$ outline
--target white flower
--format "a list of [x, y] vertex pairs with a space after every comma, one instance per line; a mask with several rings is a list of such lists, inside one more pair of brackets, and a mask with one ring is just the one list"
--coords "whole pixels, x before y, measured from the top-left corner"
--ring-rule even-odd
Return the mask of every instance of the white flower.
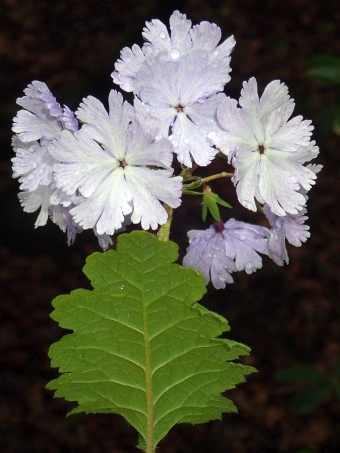
[[255, 197], [262, 204], [267, 203], [274, 214], [281, 216], [288, 214], [296, 214], [303, 209], [305, 202], [301, 189], [308, 191], [315, 182], [316, 175], [309, 167], [302, 165], [317, 156], [318, 149], [310, 139], [313, 128], [309, 121], [303, 120], [300, 115], [289, 120], [294, 108], [293, 100], [289, 98], [287, 87], [278, 80], [274, 81], [267, 85], [261, 98], [258, 97], [256, 80], [252, 77], [248, 82], [244, 82], [239, 103], [242, 108], [237, 108], [237, 101], [228, 98], [218, 107], [217, 116], [224, 131], [212, 133], [209, 136], [213, 143], [228, 157], [235, 169], [233, 181], [236, 186], [238, 196], [240, 203], [250, 210], [256, 211]]
[[221, 222], [216, 222], [206, 230], [192, 230], [188, 232], [189, 242], [189, 246], [186, 254], [183, 260], [183, 266], [188, 267], [194, 267], [203, 274], [206, 285], [210, 280], [216, 289], [225, 288], [225, 283], [233, 283], [232, 272], [244, 270], [249, 274], [262, 267], [262, 260], [257, 252], [267, 254], [267, 238], [270, 231], [266, 228], [231, 219], [224, 224]]
[[233, 36], [231, 36], [221, 44], [218, 44], [221, 38], [221, 30], [217, 25], [205, 21], [191, 28], [191, 21], [186, 19], [186, 15], [182, 14], [178, 11], [174, 11], [170, 18], [170, 34], [164, 24], [157, 19], [147, 22], [143, 32], [143, 36], [147, 42], [141, 48], [137, 45], [133, 45], [132, 49], [124, 48], [121, 52], [120, 58], [115, 64], [115, 70], [112, 74], [113, 81], [126, 91], [130, 92], [135, 90], [135, 84], [136, 76], [138, 72], [148, 56], [155, 56], [162, 52], [165, 60], [172, 61], [177, 60], [180, 56], [187, 55], [196, 50], [202, 50], [207, 52], [210, 61], [215, 60], [223, 70], [225, 74], [225, 79], [224, 84], [230, 80], [230, 55], [235, 45], [235, 41]]
[[176, 61], [166, 61], [161, 54], [147, 60], [139, 72], [135, 85], [135, 93], [137, 97], [135, 104], [137, 111], [146, 110], [153, 116], [157, 117], [161, 124], [160, 136], [168, 137], [170, 129], [170, 138], [179, 161], [187, 167], [192, 167], [191, 156], [199, 166], [207, 166], [218, 152], [213, 148], [207, 138], [209, 132], [221, 130], [216, 121], [216, 110], [225, 97], [224, 93], [218, 93], [223, 87], [223, 74], [218, 64], [209, 64], [208, 60], [209, 56], [208, 52], [196, 51], [187, 56], [183, 56]]
[[17, 133], [13, 136], [12, 145], [16, 155], [12, 160], [13, 166], [13, 177], [19, 178], [20, 188], [25, 191], [35, 191], [40, 185], [53, 187], [53, 166], [56, 162], [48, 151], [49, 146], [54, 140], [58, 138], [63, 129], [74, 131], [78, 129], [78, 123], [72, 111], [66, 106], [62, 109], [44, 82], [34, 81], [24, 90], [25, 96], [17, 99], [17, 104], [25, 108], [18, 112], [13, 121], [13, 131]]
[[[62, 132], [58, 140], [52, 144], [49, 150], [53, 157], [61, 163], [54, 165], [56, 186], [70, 196], [79, 192], [78, 205], [69, 210], [74, 220], [85, 229], [95, 227], [98, 234], [112, 234], [123, 226], [126, 216], [131, 215], [132, 223], [141, 223], [143, 229], [154, 228], [167, 221], [167, 214], [160, 201], [164, 202], [172, 207], [179, 207], [181, 200], [181, 177], [172, 177], [173, 171], [169, 168], [172, 161], [172, 147], [167, 139], [155, 139], [158, 132], [157, 119], [141, 114], [137, 122], [132, 106], [122, 100], [122, 95], [112, 90], [109, 97], [109, 114], [105, 109], [102, 103], [91, 95], [85, 99], [77, 112], [78, 118], [86, 124], [74, 135], [67, 131]], [[152, 169], [147, 166], [157, 167], [162, 169]]]
[[216, 120], [216, 109], [225, 97], [222, 92], [226, 83], [230, 80], [230, 55], [235, 43], [232, 36], [218, 46], [222, 31], [214, 24], [204, 22], [191, 28], [191, 21], [175, 10], [170, 19], [171, 34], [169, 34], [165, 25], [158, 20], [153, 20], [144, 27], [143, 36], [147, 41], [141, 49], [135, 45], [130, 49], [123, 49], [120, 60], [116, 62], [112, 76], [114, 81], [127, 91], [133, 91], [136, 97], [135, 106], [138, 111], [144, 109], [161, 121], [161, 136], [170, 138], [179, 162], [188, 167], [193, 166], [192, 158], [199, 166], [207, 166], [218, 152], [207, 139], [208, 132], [220, 130]]

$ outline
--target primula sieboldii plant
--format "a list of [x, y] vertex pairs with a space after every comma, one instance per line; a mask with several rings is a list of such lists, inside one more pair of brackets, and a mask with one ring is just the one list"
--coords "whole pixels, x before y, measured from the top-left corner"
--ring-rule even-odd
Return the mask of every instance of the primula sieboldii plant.
[[[133, 329], [143, 332], [144, 366], [146, 379], [139, 384], [146, 396], [145, 423], [131, 412], [109, 408], [110, 403], [96, 399], [95, 394], [82, 396], [84, 377], [77, 381], [79, 411], [115, 411], [124, 415], [142, 436], [141, 446], [148, 452], [154, 451], [155, 445], [173, 424], [180, 421], [199, 422], [220, 417], [221, 411], [233, 410], [232, 404], [226, 408], [216, 395], [201, 399], [193, 392], [195, 403], [181, 400], [180, 408], [188, 402], [190, 415], [177, 414], [171, 421], [155, 403], [169, 390], [159, 387], [159, 395], [153, 400], [159, 381], [152, 387], [152, 366], [152, 329], [156, 326], [147, 324], [147, 299], [152, 304], [157, 294], [168, 291], [168, 301], [176, 299], [168, 276], [179, 269], [184, 273], [178, 280], [201, 288], [210, 282], [217, 290], [233, 282], [232, 273], [244, 270], [248, 275], [262, 267], [261, 254], [268, 256], [279, 266], [289, 262], [286, 242], [299, 247], [310, 235], [306, 220], [308, 194], [322, 166], [310, 163], [320, 152], [313, 139], [311, 122], [293, 114], [294, 106], [286, 85], [278, 80], [271, 81], [260, 96], [255, 78], [245, 81], [238, 101], [228, 96], [231, 56], [235, 43], [233, 35], [223, 41], [219, 26], [204, 21], [194, 27], [185, 15], [175, 11], [170, 18], [170, 29], [157, 19], [147, 22], [143, 31], [144, 45], [123, 49], [111, 75], [115, 85], [108, 96], [108, 107], [93, 96], [85, 97], [74, 114], [67, 106], [61, 107], [44, 82], [32, 81], [17, 102], [22, 108], [13, 119], [13, 174], [20, 182], [19, 199], [26, 213], [40, 210], [35, 226], [44, 226], [49, 218], [67, 233], [69, 245], [84, 229], [92, 229], [103, 249], [107, 250], [112, 243], [112, 235], [119, 234], [132, 224], [140, 225], [143, 230], [158, 230], [157, 235], [138, 232], [129, 239], [124, 235], [115, 252], [109, 252], [105, 269], [112, 268], [112, 280], [109, 287], [93, 268], [104, 263], [95, 257], [87, 272], [94, 286], [93, 294], [99, 286], [102, 295], [116, 284], [118, 292], [108, 293], [119, 305], [123, 299], [131, 305], [131, 319], [124, 318], [130, 309], [115, 309], [112, 319], [125, 325], [135, 322]], [[202, 196], [202, 217], [204, 222], [209, 211], [213, 223], [206, 229], [188, 231], [189, 244], [181, 267], [165, 271], [176, 258], [169, 243], [172, 214], [191, 195]], [[207, 185], [218, 177], [234, 184], [240, 204], [245, 208], [263, 213], [263, 225], [254, 225], [232, 218], [222, 221], [218, 206], [232, 207]], [[65, 295], [56, 305], [54, 318], [77, 335], [77, 326], [70, 323], [64, 312], [70, 303]], [[188, 303], [191, 308], [182, 312], [181, 324], [187, 316], [198, 316], [197, 303], [194, 315], [190, 314], [195, 301], [202, 297], [203, 289], [186, 298], [181, 288], [180, 307]], [[56, 393], [74, 401], [72, 372], [68, 388], [65, 379], [52, 382], [50, 388], [58, 389]], [[199, 167], [208, 166], [214, 158], [220, 161], [220, 172], [203, 178], [198, 175]], [[239, 366], [239, 378], [214, 388], [217, 394], [235, 385], [250, 368]], [[65, 342], [65, 357], [77, 369], [79, 357], [72, 359], [75, 349]], [[227, 329], [214, 320], [209, 328], [213, 339]], [[172, 349], [164, 338], [164, 344], [157, 342], [156, 353], [166, 352], [165, 364]], [[233, 342], [238, 352], [229, 356], [229, 360], [246, 353], [245, 347]], [[52, 347], [52, 363], [63, 368], [62, 360]], [[125, 100], [119, 89], [134, 94], [133, 106]], [[101, 311], [96, 321], [106, 333], [105, 316]], [[206, 415], [198, 416], [194, 409], [196, 403], [201, 411], [205, 407]], [[90, 353], [84, 352], [90, 363], [98, 365]], [[95, 340], [96, 346], [106, 338], [104, 334]], [[171, 310], [165, 301], [162, 313]], [[144, 302], [139, 308], [134, 305], [137, 299]], [[205, 320], [206, 313], [202, 306], [199, 311]], [[146, 273], [149, 265], [156, 275]], [[171, 339], [183, 333], [173, 332]], [[192, 395], [186, 387], [183, 394]], [[137, 296], [138, 291], [144, 294], [142, 299]], [[173, 401], [169, 393], [165, 401]], [[144, 263], [139, 272], [137, 263]]]
[[[194, 181], [207, 182], [193, 175], [198, 166], [207, 166], [219, 152], [225, 155], [234, 169], [233, 174], [221, 172], [221, 177], [230, 177], [235, 186], [239, 201], [245, 208], [255, 211], [262, 205], [270, 227], [263, 233], [266, 246], [256, 250], [271, 257], [279, 266], [288, 261], [285, 239], [297, 247], [309, 237], [309, 227], [305, 225], [307, 195], [322, 167], [308, 163], [318, 155], [318, 148], [311, 139], [313, 125], [299, 116], [293, 117], [294, 103], [285, 84], [277, 80], [268, 84], [260, 97], [254, 77], [244, 83], [239, 101], [226, 96], [223, 91], [230, 78], [230, 56], [235, 44], [233, 35], [221, 43], [221, 29], [207, 21], [193, 26], [186, 16], [175, 10], [170, 19], [170, 31], [157, 19], [147, 22], [143, 32], [145, 42], [142, 47], [124, 48], [112, 74], [113, 81], [124, 90], [134, 93], [134, 106], [128, 104], [116, 90], [110, 91], [108, 112], [100, 101], [92, 96], [85, 98], [74, 115], [66, 105], [62, 109], [45, 84], [34, 80], [25, 90], [25, 96], [16, 101], [22, 108], [14, 119], [13, 147], [17, 155], [13, 159], [13, 176], [19, 178], [21, 192], [19, 198], [25, 211], [30, 212], [41, 209], [35, 226], [45, 225], [49, 216], [67, 235], [70, 244], [83, 229], [93, 229], [102, 247], [106, 250], [112, 242], [111, 235], [124, 230], [127, 225], [140, 223], [143, 229], [155, 229], [167, 223], [171, 211], [182, 203], [182, 194], [190, 194]], [[204, 252], [197, 233], [189, 232], [189, 247], [183, 265], [197, 268], [218, 289], [233, 281], [229, 273], [239, 270], [252, 271], [261, 267], [261, 260], [249, 260], [247, 268], [236, 263], [236, 256], [245, 252], [243, 241], [233, 245], [233, 253], [225, 245], [223, 254]], [[203, 204], [213, 213], [214, 221], [221, 225], [217, 203], [206, 198]], [[213, 227], [221, 242], [229, 227]], [[173, 164], [177, 160], [184, 170], [176, 177]], [[215, 269], [221, 269], [217, 279]]]

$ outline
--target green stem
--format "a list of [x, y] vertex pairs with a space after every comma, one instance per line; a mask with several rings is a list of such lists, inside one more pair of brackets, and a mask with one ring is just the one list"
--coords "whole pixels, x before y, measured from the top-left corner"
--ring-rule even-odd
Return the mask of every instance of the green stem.
[[161, 241], [167, 241], [169, 240], [170, 230], [172, 219], [173, 208], [172, 208], [165, 203], [163, 205], [168, 215], [168, 218], [165, 224], [161, 226], [158, 232], [158, 239]]
[[[222, 172], [217, 174], [203, 178], [199, 176], [189, 176], [186, 182], [197, 181], [199, 181], [201, 185], [202, 184], [210, 181], [213, 180], [226, 177], [232, 177], [235, 175], [232, 173]], [[183, 190], [185, 193], [185, 188]]]
[[223, 172], [213, 175], [200, 179], [200, 181], [202, 184], [210, 181], [213, 180], [226, 177], [232, 177], [235, 175], [232, 173]]
[[180, 176], [182, 176], [184, 184], [189, 178], [191, 178], [192, 173], [198, 168], [198, 166], [195, 162], [191, 168], [187, 168], [183, 169], [181, 173], [180, 172]]

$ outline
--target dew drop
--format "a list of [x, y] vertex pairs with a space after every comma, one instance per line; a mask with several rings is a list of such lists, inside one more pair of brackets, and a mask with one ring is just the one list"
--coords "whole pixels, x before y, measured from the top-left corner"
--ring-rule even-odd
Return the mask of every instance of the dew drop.
[[208, 253], [208, 257], [211, 258], [212, 256], [212, 254], [210, 253]]
[[187, 144], [189, 143], [189, 139], [188, 138], [184, 138], [184, 143]]
[[224, 281], [225, 281], [225, 280], [227, 276], [227, 271], [223, 270], [219, 272], [218, 276], [219, 280]]
[[219, 51], [215, 50], [217, 51], [214, 51], [214, 55], [216, 56], [219, 55]]
[[34, 169], [38, 167], [38, 165], [35, 161], [32, 165]]
[[123, 283], [120, 288], [122, 290], [124, 290], [125, 286]]
[[40, 168], [38, 172], [40, 174], [38, 175], [43, 175], [45, 171], [43, 168]]
[[173, 48], [170, 53], [170, 56], [174, 59], [178, 59], [180, 57], [181, 53], [179, 49], [175, 48]]
[[166, 35], [164, 32], [161, 32], [159, 36], [160, 36], [161, 39], [165, 39]]
[[245, 241], [246, 240], [246, 236], [241, 234], [239, 237], [239, 238], [241, 241]]

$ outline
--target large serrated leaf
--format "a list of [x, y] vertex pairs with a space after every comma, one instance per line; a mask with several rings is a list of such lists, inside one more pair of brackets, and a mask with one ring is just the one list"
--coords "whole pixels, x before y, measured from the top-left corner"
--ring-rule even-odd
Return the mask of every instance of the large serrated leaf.
[[67, 295], [57, 297], [53, 302], [55, 309], [51, 316], [63, 327], [73, 331], [51, 346], [49, 354], [52, 360], [52, 366], [58, 367], [62, 375], [48, 384], [48, 388], [56, 390], [55, 396], [78, 402], [78, 407], [71, 412], [97, 412], [122, 414], [141, 435], [141, 447], [150, 453], [175, 423], [181, 422], [200, 423], [213, 419], [221, 419], [221, 413], [237, 411], [230, 400], [221, 396], [221, 392], [234, 387], [253, 369], [230, 361], [248, 353], [249, 349], [242, 344], [216, 337], [230, 329], [226, 320], [196, 303], [206, 291], [202, 275], [193, 269], [188, 269], [173, 263], [177, 258], [177, 245], [171, 242], [161, 242], [152, 234], [137, 231], [119, 236], [117, 250], [94, 254], [88, 258], [84, 270], [94, 289], [90, 290], [78, 289]]

